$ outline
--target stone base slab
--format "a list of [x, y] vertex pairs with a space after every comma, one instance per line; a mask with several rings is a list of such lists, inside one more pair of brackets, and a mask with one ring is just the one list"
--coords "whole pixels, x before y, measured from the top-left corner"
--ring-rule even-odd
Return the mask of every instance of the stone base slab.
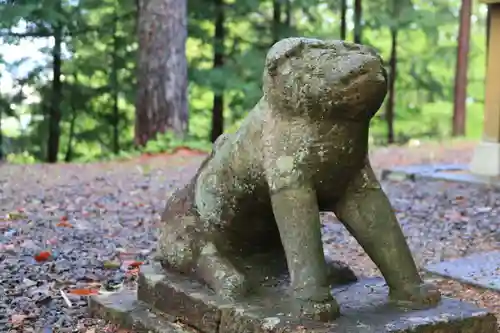
[[134, 290], [122, 290], [120, 292], [90, 297], [89, 304], [89, 309], [92, 316], [104, 319], [118, 325], [121, 328], [131, 330], [135, 333], [191, 333], [196, 331], [183, 329], [182, 325], [175, 323], [175, 318], [156, 314], [145, 304], [137, 300], [137, 292]]
[[429, 273], [458, 281], [462, 283], [485, 289], [494, 290], [500, 292], [500, 251], [492, 251], [488, 252], [483, 252], [474, 254], [461, 258], [454, 259], [428, 265], [424, 269]]
[[382, 180], [389, 180], [396, 181], [409, 180], [414, 181], [422, 179], [427, 180], [433, 180], [470, 183], [470, 184], [489, 185], [500, 187], [500, 177], [494, 177], [475, 174], [470, 171], [468, 165], [452, 165], [444, 164], [442, 165], [414, 165], [390, 168], [382, 170], [381, 176]]
[[[150, 332], [183, 332], [173, 323], [176, 319], [197, 332], [206, 333], [283, 333], [287, 332], [336, 333], [377, 333], [381, 332], [418, 333], [476, 333], [497, 332], [496, 318], [488, 312], [473, 305], [456, 300], [446, 298], [435, 308], [419, 310], [402, 310], [387, 303], [388, 290], [382, 278], [366, 278], [346, 286], [335, 288], [331, 290], [341, 306], [341, 317], [331, 323], [324, 323], [306, 320], [290, 315], [289, 307], [292, 300], [287, 298], [282, 286], [268, 286], [257, 292], [255, 296], [233, 304], [221, 301], [210, 290], [199, 283], [183, 276], [165, 272], [154, 266], [143, 266], [139, 281], [139, 288], [136, 296], [131, 296], [130, 292], [125, 291], [114, 295], [92, 297], [91, 308], [94, 314], [112, 319], [122, 324], [134, 323], [135, 327], [150, 327]], [[157, 329], [165, 324], [164, 330]]]

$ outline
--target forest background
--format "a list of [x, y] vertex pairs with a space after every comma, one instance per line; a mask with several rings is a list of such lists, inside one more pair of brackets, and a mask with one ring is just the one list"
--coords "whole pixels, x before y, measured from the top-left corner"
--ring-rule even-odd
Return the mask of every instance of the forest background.
[[180, 146], [205, 150], [220, 133], [233, 131], [261, 96], [261, 76], [266, 52], [275, 41], [288, 36], [302, 36], [351, 40], [372, 46], [382, 54], [390, 74], [389, 95], [370, 127], [370, 140], [375, 146], [426, 139], [440, 140], [456, 136], [478, 139], [482, 131], [485, 68], [487, 41], [487, 7], [468, 0], [212, 0], [0, 0], [0, 83], [0, 157], [16, 163], [51, 162], [82, 162], [173, 150]]

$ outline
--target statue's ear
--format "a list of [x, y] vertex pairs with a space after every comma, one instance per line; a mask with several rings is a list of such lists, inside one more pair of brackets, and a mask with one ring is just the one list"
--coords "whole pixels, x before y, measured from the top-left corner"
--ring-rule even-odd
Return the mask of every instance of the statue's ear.
[[266, 58], [265, 67], [269, 75], [274, 76], [279, 65], [287, 59], [293, 56], [301, 53], [303, 48], [307, 42], [307, 39], [303, 38], [294, 37], [284, 39], [274, 44], [268, 52]]
[[292, 37], [283, 39], [274, 44], [268, 52], [266, 58], [266, 62], [265, 67], [269, 75], [274, 76], [279, 65], [287, 60], [287, 59], [301, 54], [306, 47], [311, 48], [319, 47], [320, 48], [325, 47], [325, 42], [319, 39], [309, 38]]

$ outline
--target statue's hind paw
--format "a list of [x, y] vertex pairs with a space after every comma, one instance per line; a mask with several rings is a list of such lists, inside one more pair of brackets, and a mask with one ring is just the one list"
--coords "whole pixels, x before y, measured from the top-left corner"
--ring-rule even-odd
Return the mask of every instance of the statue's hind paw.
[[328, 281], [332, 286], [338, 285], [342, 285], [352, 283], [358, 280], [356, 276], [352, 270], [347, 264], [340, 261], [329, 259], [331, 258], [326, 258], [327, 267]]
[[198, 262], [197, 268], [196, 270], [199, 277], [222, 298], [229, 299], [233, 299], [245, 294], [248, 288], [245, 276], [236, 269], [227, 259], [222, 256], [213, 244], [209, 243], [203, 247]]
[[247, 290], [246, 279], [242, 274], [233, 272], [233, 274], [229, 276], [224, 277], [224, 281], [220, 287], [218, 291], [219, 296], [225, 299], [234, 299], [240, 296], [245, 294]]

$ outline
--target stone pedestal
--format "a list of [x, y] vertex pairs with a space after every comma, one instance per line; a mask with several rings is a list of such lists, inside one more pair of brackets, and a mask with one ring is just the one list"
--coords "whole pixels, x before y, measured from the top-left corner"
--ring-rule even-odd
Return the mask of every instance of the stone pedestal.
[[246, 333], [264, 333], [305, 332], [320, 333], [392, 332], [439, 333], [488, 333], [497, 331], [496, 318], [488, 312], [473, 305], [452, 299], [445, 299], [435, 308], [410, 311], [396, 308], [387, 302], [387, 288], [383, 280], [379, 278], [363, 279], [355, 283], [333, 289], [333, 293], [341, 306], [341, 317], [330, 323], [315, 322], [288, 315], [291, 301], [286, 297], [286, 283], [264, 285], [250, 298], [232, 303], [220, 301], [213, 293], [201, 284], [186, 277], [164, 271], [154, 266], [147, 266], [142, 269], [137, 293], [127, 290], [114, 294], [93, 297], [89, 303], [92, 314], [117, 322], [124, 327], [133, 329], [137, 332], [157, 332]]
[[470, 169], [472, 173], [480, 175], [496, 177], [500, 176], [500, 63], [498, 59], [500, 56], [500, 0], [481, 0], [482, 3], [488, 4], [490, 15], [489, 29], [490, 33], [488, 45], [487, 63], [485, 89], [484, 118], [483, 138], [476, 148], [470, 165]]
[[428, 273], [450, 279], [479, 288], [493, 290], [500, 293], [500, 276], [499, 272], [500, 262], [500, 251], [491, 251], [476, 253], [465, 257], [448, 260], [428, 265], [423, 269]]
[[425, 180], [430, 180], [467, 183], [471, 184], [492, 186], [497, 188], [500, 187], [500, 177], [488, 176], [470, 172], [467, 165], [440, 164], [434, 165], [414, 165], [394, 167], [382, 170], [381, 177], [382, 180], [397, 181], [401, 181], [408, 180], [412, 181]]

